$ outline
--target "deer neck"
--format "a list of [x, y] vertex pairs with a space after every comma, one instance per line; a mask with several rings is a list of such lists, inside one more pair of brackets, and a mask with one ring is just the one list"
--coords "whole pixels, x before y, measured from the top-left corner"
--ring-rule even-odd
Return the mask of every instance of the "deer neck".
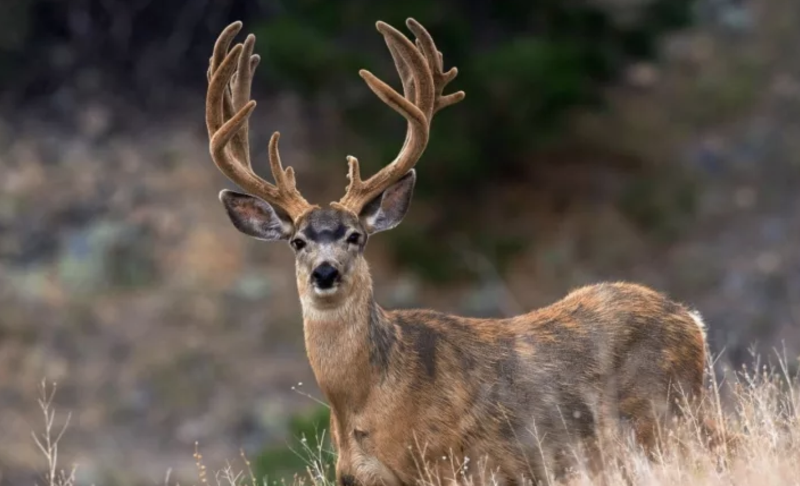
[[391, 325], [383, 317], [383, 312], [374, 300], [371, 277], [366, 263], [354, 269], [353, 283], [348, 294], [335, 305], [320, 305], [300, 289], [304, 320], [304, 335], [307, 354], [316, 379], [323, 393], [334, 408], [358, 408], [363, 404], [375, 382], [375, 374], [372, 369], [373, 362], [371, 342], [376, 334], [376, 327], [387, 328]]

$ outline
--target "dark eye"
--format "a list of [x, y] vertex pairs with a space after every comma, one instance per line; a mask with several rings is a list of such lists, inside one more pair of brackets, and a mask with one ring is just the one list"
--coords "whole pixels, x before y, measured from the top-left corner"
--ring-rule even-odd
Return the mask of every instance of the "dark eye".
[[346, 241], [349, 243], [354, 244], [359, 244], [361, 235], [359, 233], [355, 232], [353, 233], [352, 233], [348, 236]]
[[290, 243], [293, 248], [297, 251], [301, 250], [306, 247], [306, 242], [303, 240], [298, 238], [294, 238]]

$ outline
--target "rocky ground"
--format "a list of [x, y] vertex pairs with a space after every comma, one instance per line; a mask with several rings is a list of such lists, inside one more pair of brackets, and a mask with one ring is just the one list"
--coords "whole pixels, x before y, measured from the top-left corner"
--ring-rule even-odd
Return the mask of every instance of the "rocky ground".
[[[303, 351], [301, 324], [290, 251], [281, 245], [265, 245], [243, 238], [231, 227], [215, 196], [221, 187], [230, 187], [210, 162], [199, 106], [164, 121], [120, 114], [119, 108], [96, 102], [71, 111], [71, 118], [47, 116], [49, 105], [23, 115], [6, 115], [0, 125], [0, 324], [0, 437], [0, 481], [10, 484], [43, 466], [29, 433], [41, 425], [34, 404], [42, 377], [59, 382], [57, 406], [73, 414], [61, 457], [79, 462], [80, 483], [159, 484], [170, 467], [174, 478], [193, 477], [195, 440], [209, 462], [238, 457], [240, 446], [252, 452], [265, 443], [284, 440], [286, 415], [314, 404], [291, 388], [301, 382], [308, 393], [316, 393]], [[631, 279], [655, 286], [697, 307], [707, 318], [713, 350], [725, 352], [723, 362], [741, 362], [753, 342], [764, 352], [784, 344], [790, 357], [800, 353], [800, 271], [800, 158], [800, 66], [795, 51], [800, 42], [800, 6], [791, 0], [703, 3], [703, 27], [666, 41], [664, 65], [632, 66], [626, 85], [611, 90], [612, 112], [579, 120], [579, 136], [606, 141], [658, 163], [654, 174], [633, 184], [623, 176], [565, 159], [563, 169], [545, 176], [585, 196], [556, 217], [545, 215], [522, 181], [499, 188], [480, 218], [529, 228], [531, 245], [500, 276], [482, 255], [464, 251], [464, 261], [480, 279], [446, 286], [428, 284], [394, 264], [385, 251], [389, 233], [373, 240], [369, 248], [379, 299], [388, 305], [420, 305], [469, 314], [504, 315], [553, 301], [575, 286], [604, 279]], [[344, 189], [344, 167], [318, 170], [309, 148], [315, 145], [289, 96], [254, 117], [257, 170], [266, 171], [266, 134], [280, 125], [283, 159], [296, 167], [304, 191], [325, 202]], [[678, 172], [681, 191], [663, 192]], [[658, 224], [642, 227], [640, 216]]]

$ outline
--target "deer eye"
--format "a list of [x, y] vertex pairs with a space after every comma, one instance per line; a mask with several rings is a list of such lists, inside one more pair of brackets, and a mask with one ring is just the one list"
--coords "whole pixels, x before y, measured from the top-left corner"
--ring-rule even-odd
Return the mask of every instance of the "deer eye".
[[306, 242], [303, 240], [298, 238], [294, 238], [290, 243], [293, 248], [297, 251], [301, 250], [306, 247]]
[[356, 244], [360, 243], [360, 239], [361, 235], [359, 233], [355, 232], [350, 234], [347, 238], [347, 243]]

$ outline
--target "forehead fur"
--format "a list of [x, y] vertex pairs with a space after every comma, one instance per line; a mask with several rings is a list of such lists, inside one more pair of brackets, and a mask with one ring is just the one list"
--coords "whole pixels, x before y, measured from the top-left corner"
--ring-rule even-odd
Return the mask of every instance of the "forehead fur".
[[349, 229], [360, 228], [360, 223], [356, 217], [346, 212], [332, 208], [316, 208], [307, 214], [299, 224], [298, 231], [307, 237], [312, 240], [337, 240], [343, 238]]

